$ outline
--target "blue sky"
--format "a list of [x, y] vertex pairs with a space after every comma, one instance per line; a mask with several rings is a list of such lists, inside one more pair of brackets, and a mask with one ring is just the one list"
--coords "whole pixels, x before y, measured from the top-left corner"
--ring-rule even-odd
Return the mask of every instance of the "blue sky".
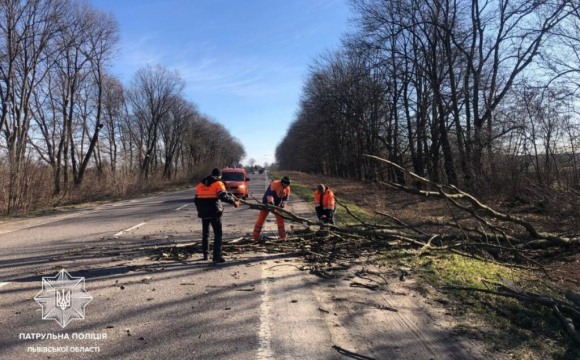
[[274, 161], [275, 147], [283, 137], [297, 110], [302, 84], [312, 60], [320, 53], [338, 48], [341, 36], [348, 28], [349, 6], [345, 0], [98, 0], [92, 0], [95, 7], [115, 13], [120, 25], [121, 44], [112, 71], [127, 85], [136, 70], [146, 64], [161, 64], [171, 69], [177, 69], [186, 82], [186, 97], [198, 104], [202, 112], [211, 116], [226, 126], [245, 146], [248, 158], [252, 157], [261, 164]]

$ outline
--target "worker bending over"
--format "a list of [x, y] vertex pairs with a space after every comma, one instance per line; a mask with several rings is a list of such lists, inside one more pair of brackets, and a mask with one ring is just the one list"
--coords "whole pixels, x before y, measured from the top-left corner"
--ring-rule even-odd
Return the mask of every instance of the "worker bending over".
[[333, 193], [331, 189], [327, 186], [323, 184], [319, 184], [316, 189], [314, 193], [314, 199], [315, 209], [317, 214], [318, 220], [324, 224], [330, 224], [335, 225], [334, 219], [335, 205], [335, 198]]
[[[284, 177], [280, 180], [275, 180], [271, 182], [263, 197], [263, 203], [273, 206], [277, 206], [283, 209], [289, 200], [290, 190], [290, 180], [288, 177]], [[254, 228], [253, 235], [254, 240], [258, 240], [264, 223], [269, 213], [267, 210], [260, 210], [260, 212]], [[276, 214], [275, 215], [280, 239], [285, 239], [286, 237], [285, 227], [283, 218]]]

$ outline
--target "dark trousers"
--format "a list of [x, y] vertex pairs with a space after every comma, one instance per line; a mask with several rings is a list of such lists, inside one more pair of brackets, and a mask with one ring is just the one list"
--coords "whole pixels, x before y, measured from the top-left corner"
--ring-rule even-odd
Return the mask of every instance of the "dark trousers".
[[332, 210], [326, 210], [326, 218], [325, 223], [326, 223], [330, 224], [335, 225], [334, 216], [334, 211]]
[[334, 216], [334, 210], [330, 209], [323, 209], [320, 207], [316, 207], [315, 210], [316, 210], [318, 219], [322, 221], [322, 215], [326, 216], [323, 221], [324, 222], [322, 223], [335, 225]]
[[218, 258], [221, 254], [222, 242], [222, 227], [221, 218], [202, 218], [202, 249], [203, 253], [208, 253], [209, 247], [209, 227], [211, 223], [213, 229], [214, 235], [214, 240], [213, 255], [214, 259]]

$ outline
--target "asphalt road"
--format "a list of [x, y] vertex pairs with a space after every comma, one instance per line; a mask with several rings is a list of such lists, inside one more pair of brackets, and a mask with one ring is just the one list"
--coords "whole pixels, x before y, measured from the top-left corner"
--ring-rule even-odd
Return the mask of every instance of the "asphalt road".
[[[473, 359], [474, 347], [466, 349], [451, 335], [442, 318], [421, 302], [410, 281], [378, 292], [348, 287], [354, 274], [325, 282], [299, 269], [301, 260], [283, 256], [254, 253], [228, 255], [224, 264], [215, 265], [196, 255], [185, 261], [152, 260], [151, 256], [170, 246], [201, 240], [201, 224], [193, 205], [194, 190], [190, 189], [29, 219], [8, 221], [0, 224], [0, 359], [309, 359]], [[85, 277], [85, 290], [94, 298], [85, 308], [85, 319], [73, 320], [63, 329], [55, 320], [42, 320], [42, 308], [34, 299], [42, 290], [43, 277], [54, 277], [63, 268], [74, 277]], [[252, 231], [258, 213], [242, 205], [238, 210], [227, 204], [223, 219], [225, 240], [247, 235]], [[260, 199], [268, 183], [265, 174], [250, 175], [250, 192]], [[314, 216], [310, 205], [292, 197], [288, 209], [302, 216]], [[266, 222], [264, 233], [277, 233], [272, 215]], [[383, 311], [383, 305], [400, 308], [398, 312]], [[369, 266], [362, 262], [354, 267]]]
[[[191, 189], [26, 220], [9, 222], [0, 226], [0, 359], [72, 358], [121, 359], [292, 359], [298, 358], [329, 359], [337, 357], [329, 345], [328, 332], [320, 319], [318, 326], [310, 326], [311, 318], [301, 321], [296, 315], [302, 311], [306, 317], [318, 316], [314, 300], [300, 293], [301, 273], [296, 271], [276, 279], [269, 275], [268, 267], [287, 259], [263, 254], [228, 256], [225, 264], [215, 265], [196, 256], [184, 262], [150, 260], [150, 255], [158, 247], [201, 240], [201, 225], [192, 203], [195, 190]], [[33, 299], [41, 290], [42, 277], [54, 277], [63, 268], [74, 277], [85, 277], [86, 290], [94, 299], [85, 307], [85, 320], [73, 320], [63, 329], [55, 320], [42, 320], [41, 306]], [[223, 219], [225, 240], [245, 235], [251, 231], [258, 213], [242, 205], [238, 210], [227, 204]], [[251, 175], [250, 191], [260, 198], [267, 184], [266, 175]], [[266, 230], [274, 232], [275, 226], [273, 219], [268, 219]], [[83, 340], [72, 334], [88, 334]], [[81, 348], [87, 353], [73, 353]], [[303, 306], [310, 301], [312, 306]]]

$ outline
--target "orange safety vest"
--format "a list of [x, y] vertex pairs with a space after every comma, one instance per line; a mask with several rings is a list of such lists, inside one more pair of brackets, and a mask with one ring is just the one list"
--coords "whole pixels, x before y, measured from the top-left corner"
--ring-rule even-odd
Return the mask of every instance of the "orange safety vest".
[[226, 191], [225, 184], [221, 181], [215, 181], [209, 186], [204, 185], [201, 181], [197, 186], [196, 196], [201, 199], [207, 199], [218, 198], [220, 193]]
[[327, 188], [325, 192], [322, 194], [319, 193], [317, 188], [314, 193], [314, 199], [315, 207], [317, 207], [322, 206], [324, 210], [330, 209], [334, 210], [335, 208], [335, 198], [333, 193], [331, 189]]
[[263, 204], [274, 203], [277, 207], [282, 202], [286, 202], [289, 200], [290, 190], [290, 186], [284, 188], [280, 180], [273, 180], [270, 185], [266, 191], [263, 198]]

